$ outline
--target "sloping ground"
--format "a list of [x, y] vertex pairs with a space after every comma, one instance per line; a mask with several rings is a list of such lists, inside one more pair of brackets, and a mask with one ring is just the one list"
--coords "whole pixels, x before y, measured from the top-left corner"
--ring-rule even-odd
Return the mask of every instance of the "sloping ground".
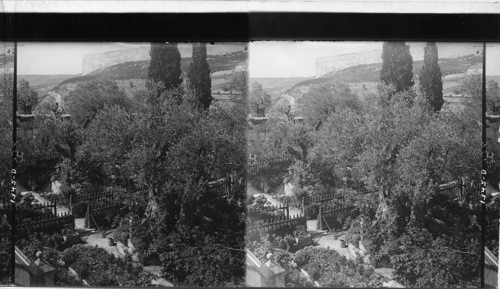
[[[333, 81], [333, 80], [346, 83], [375, 82], [379, 82], [380, 72], [383, 63], [377, 63], [375, 64], [363, 64], [350, 67], [316, 78], [303, 81], [298, 83], [291, 88], [293, 89], [302, 86], [327, 83]], [[471, 67], [481, 62], [482, 58], [478, 56], [471, 56], [466, 57], [445, 59], [440, 59], [439, 62], [443, 77], [452, 74], [464, 73]], [[423, 61], [413, 61], [413, 72], [415, 76], [418, 75], [423, 65]]]
[[[88, 74], [74, 77], [61, 82], [59, 86], [69, 83], [83, 82], [92, 80], [93, 79], [102, 79], [102, 78], [114, 80], [143, 79], [147, 79], [147, 71], [149, 64], [149, 60], [145, 60], [141, 61], [131, 61], [118, 64], [94, 71]], [[234, 70], [239, 65], [245, 65], [248, 57], [247, 51], [239, 51], [238, 52], [230, 53], [226, 55], [215, 55], [207, 57], [207, 61], [210, 67], [212, 73], [228, 70]], [[191, 58], [181, 58], [181, 70], [185, 75], [192, 60]]]
[[54, 86], [68, 79], [75, 77], [75, 75], [67, 74], [59, 74], [57, 75], [20, 75], [19, 74], [18, 79], [23, 79], [27, 80], [30, 84], [30, 86], [36, 90], [38, 88], [42, 88], [47, 86], [54, 85]]
[[307, 80], [309, 78], [301, 77], [290, 77], [288, 78], [251, 78], [250, 77], [249, 82], [251, 88], [252, 84], [256, 82], [261, 84], [263, 88], [267, 92], [271, 94], [278, 90], [286, 90], [291, 88], [296, 84], [303, 81]]

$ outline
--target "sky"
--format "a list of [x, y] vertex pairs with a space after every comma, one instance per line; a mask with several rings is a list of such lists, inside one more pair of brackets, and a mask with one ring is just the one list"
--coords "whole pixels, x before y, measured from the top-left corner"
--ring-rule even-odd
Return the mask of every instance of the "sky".
[[82, 57], [86, 54], [100, 53], [109, 51], [126, 49], [150, 45], [142, 43], [108, 43], [104, 42], [92, 43], [64, 43], [66, 42], [54, 43], [49, 42], [45, 43], [18, 43], [18, 74], [22, 75], [35, 74], [45, 75], [66, 74], [78, 74], [82, 73]]
[[[262, 77], [311, 77], [316, 75], [316, 58], [321, 57], [373, 50], [382, 48], [382, 42], [345, 42], [341, 41], [333, 42], [320, 42], [306, 41], [302, 42], [284, 41], [262, 41], [258, 42], [251, 42], [249, 46], [249, 74], [251, 78]], [[49, 42], [39, 43], [19, 43], [18, 52], [18, 71], [19, 75], [34, 74], [50, 75], [59, 74], [82, 74], [82, 55], [132, 48], [150, 45], [146, 43], [108, 43], [104, 42], [86, 43]], [[487, 75], [500, 75], [500, 44], [494, 44], [487, 48]]]
[[[316, 58], [320, 57], [337, 55], [374, 50], [382, 50], [382, 42], [311, 42], [283, 42], [270, 41], [266, 42], [252, 42], [249, 47], [250, 54], [249, 59], [249, 74], [251, 78], [267, 77], [271, 78], [278, 77], [313, 77], [316, 73]], [[500, 75], [500, 43], [487, 48], [487, 75]]]

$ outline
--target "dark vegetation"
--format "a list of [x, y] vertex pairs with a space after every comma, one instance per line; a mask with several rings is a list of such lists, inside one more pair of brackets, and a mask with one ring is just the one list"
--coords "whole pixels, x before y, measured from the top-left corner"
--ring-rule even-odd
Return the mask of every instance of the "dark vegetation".
[[[230, 107], [201, 104], [195, 93], [202, 90], [197, 82], [191, 81], [193, 85], [183, 88], [177, 84], [166, 90], [166, 83], [159, 83], [151, 78], [146, 89], [140, 89], [130, 98], [112, 81], [116, 75], [110, 74], [108, 80], [95, 80], [78, 83], [77, 88], [71, 92], [62, 111], [44, 110], [33, 120], [31, 129], [21, 136], [18, 147], [30, 161], [53, 156], [54, 164], [28, 162], [20, 169], [44, 172], [37, 180], [31, 180], [40, 188], [56, 180], [64, 184], [61, 195], [47, 198], [68, 204], [69, 195], [76, 196], [94, 192], [113, 192], [112, 202], [121, 206], [121, 210], [109, 210], [95, 217], [100, 229], [117, 228], [113, 237], [127, 245], [129, 239], [136, 248], [142, 265], [160, 265], [165, 278], [178, 286], [222, 286], [228, 284], [240, 284], [244, 275], [244, 205], [245, 129], [246, 73], [234, 73], [231, 85], [236, 95]], [[66, 260], [92, 286], [142, 286], [152, 280], [128, 262], [118, 260], [99, 249], [76, 247], [64, 254], [78, 255], [77, 261]], [[208, 189], [210, 182], [221, 178], [232, 179], [231, 189], [228, 194]], [[74, 203], [73, 212], [78, 217], [84, 216], [88, 202]], [[224, 67], [235, 66], [223, 62], [223, 56], [208, 57], [208, 65], [214, 58]], [[61, 113], [71, 113], [71, 119], [61, 119]], [[174, 70], [180, 69], [181, 62], [175, 62], [177, 67], [167, 66]], [[153, 58], [152, 65], [165, 66]], [[69, 285], [78, 283], [61, 279]]]
[[[405, 74], [388, 71], [384, 79], [390, 86], [379, 85], [378, 91], [359, 99], [342, 83], [312, 85], [307, 95], [299, 99], [299, 111], [305, 122], [294, 121], [293, 114], [285, 110], [279, 116], [270, 118], [263, 127], [265, 135], [260, 142], [249, 141], [249, 152], [264, 158], [286, 154], [293, 158], [286, 179], [298, 188], [295, 194], [317, 195], [333, 187], [350, 189], [356, 210], [344, 220], [339, 220], [338, 228], [348, 229], [347, 240], [356, 246], [361, 240], [371, 257], [373, 267], [391, 267], [395, 269], [396, 278], [406, 286], [417, 287], [468, 287], [477, 285], [480, 267], [479, 214], [475, 189], [464, 189], [465, 199], [461, 201], [437, 193], [438, 185], [460, 179], [467, 183], [480, 178], [481, 162], [481, 79], [479, 75], [466, 76], [460, 85], [460, 92], [466, 97], [457, 110], [442, 109], [429, 105], [430, 91], [413, 88], [411, 78], [402, 79], [398, 76]], [[332, 275], [321, 263], [309, 267], [318, 282], [335, 286], [373, 286], [378, 282], [361, 273], [354, 283], [340, 285], [332, 281], [318, 280]], [[439, 64], [443, 76], [462, 69], [460, 65], [451, 68], [445, 60]], [[479, 56], [449, 60], [455, 63], [478, 63]], [[308, 206], [306, 214], [310, 219], [317, 213], [315, 204]], [[411, 68], [411, 63], [404, 63], [398, 68], [398, 64], [388, 65], [386, 69]], [[414, 63], [412, 69], [406, 69], [407, 74], [420, 71], [422, 66]], [[400, 50], [386, 53], [405, 53], [404, 42]], [[316, 81], [330, 82], [331, 78], [325, 77]], [[365, 75], [380, 76], [373, 71]], [[353, 74], [361, 80], [364, 74]], [[363, 66], [348, 68], [358, 71]], [[387, 61], [398, 56], [386, 56]], [[340, 276], [334, 280], [343, 280]]]
[[[12, 74], [0, 74], [0, 206], [8, 202], [10, 198], [10, 181], [12, 138], [12, 101], [13, 79]], [[11, 273], [10, 269], [11, 245], [11, 228], [8, 220], [9, 214], [2, 210], [0, 213], [0, 284], [7, 284], [10, 280]]]

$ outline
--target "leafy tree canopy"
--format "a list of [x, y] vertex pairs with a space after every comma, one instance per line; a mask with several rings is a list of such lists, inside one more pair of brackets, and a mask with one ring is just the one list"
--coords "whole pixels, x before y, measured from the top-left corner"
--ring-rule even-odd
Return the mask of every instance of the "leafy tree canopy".
[[443, 95], [442, 73], [438, 63], [438, 51], [437, 47], [435, 43], [427, 43], [424, 49], [424, 64], [420, 72], [419, 77], [420, 91], [434, 111], [439, 111], [444, 104]]
[[383, 84], [393, 86], [396, 92], [400, 92], [405, 90], [409, 90], [413, 85], [413, 74], [412, 70], [413, 66], [413, 60], [408, 46], [403, 42], [384, 42], [382, 56], [382, 69], [380, 73], [380, 79]]
[[207, 59], [206, 44], [202, 43], [194, 43], [193, 46], [193, 52], [192, 61], [188, 69], [189, 87], [194, 94], [199, 105], [205, 110], [209, 108], [213, 98], [211, 94], [211, 85], [210, 68], [208, 64]]
[[249, 102], [251, 110], [251, 112], [257, 116], [265, 116], [265, 109], [271, 106], [271, 96], [262, 88], [262, 84], [256, 82], [252, 84], [252, 88], [250, 92]]
[[120, 90], [115, 82], [107, 80], [94, 80], [89, 82], [79, 83], [76, 89], [72, 91], [64, 98], [66, 111], [77, 124], [82, 125], [87, 121], [92, 121], [100, 110], [102, 110], [107, 105], [111, 106], [115, 104], [128, 110], [132, 105], [131, 100], [127, 98], [124, 92]]
[[183, 80], [182, 78], [181, 63], [181, 57], [176, 43], [166, 43], [163, 42], [159, 43], [151, 43], [150, 56], [151, 57], [148, 69], [148, 75], [149, 83], [161, 83], [166, 91], [167, 90], [174, 88], [180, 87]]

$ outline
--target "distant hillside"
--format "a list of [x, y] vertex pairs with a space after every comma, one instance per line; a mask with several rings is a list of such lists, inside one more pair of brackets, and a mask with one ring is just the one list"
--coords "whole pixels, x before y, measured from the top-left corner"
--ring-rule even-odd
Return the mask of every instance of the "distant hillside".
[[[328, 83], [332, 81], [337, 81], [347, 83], [377, 82], [381, 79], [379, 77], [382, 63], [377, 63], [375, 64], [363, 64], [350, 67], [331, 73], [326, 74], [320, 77], [305, 80], [294, 85], [292, 89], [302, 86], [308, 86], [314, 84]], [[474, 65], [482, 62], [482, 57], [471, 55], [466, 57], [456, 58], [440, 59], [439, 62], [443, 77], [454, 74], [464, 73]], [[413, 71], [414, 75], [418, 75], [423, 65], [423, 61], [413, 61]]]
[[496, 75], [492, 76], [487, 76], [487, 81], [493, 80], [500, 84], [500, 75]]
[[[59, 84], [62, 85], [70, 83], [83, 82], [91, 80], [104, 78], [114, 80], [141, 79], [147, 79], [147, 71], [149, 64], [149, 60], [143, 60], [141, 61], [125, 62], [94, 71], [88, 74], [74, 77], [66, 80]], [[247, 56], [247, 51], [240, 51], [224, 55], [218, 55], [208, 56], [207, 59], [212, 73], [228, 70], [232, 70], [236, 68], [236, 66], [246, 64]], [[191, 62], [191, 58], [181, 58], [181, 70], [185, 75]]]
[[309, 78], [301, 77], [290, 77], [288, 78], [250, 78], [249, 80], [250, 88], [253, 83], [257, 82], [261, 84], [264, 90], [265, 90], [269, 93], [272, 94], [277, 91], [286, 90], [290, 89], [291, 88], [296, 84], [305, 80]]
[[[288, 89], [279, 91], [279, 94], [273, 95], [273, 106], [280, 105], [284, 102], [288, 105], [293, 97], [293, 103], [300, 103], [300, 99], [310, 90], [311, 86], [335, 82], [341, 82], [347, 84], [353, 92], [357, 94], [360, 98], [364, 98], [365, 96], [377, 91], [377, 87], [380, 82], [380, 71], [382, 66], [381, 62], [372, 64], [362, 64], [349, 67], [317, 77], [306, 79], [298, 82]], [[482, 60], [481, 56], [469, 55], [456, 58], [448, 58], [440, 59], [439, 62], [443, 77], [443, 94], [447, 103], [458, 103], [461, 96], [458, 89], [466, 73], [475, 73], [482, 68]], [[413, 68], [414, 77], [417, 83], [419, 73], [423, 65], [423, 61], [413, 61]], [[296, 107], [299, 111], [301, 107]], [[271, 108], [271, 111], [275, 108]]]
[[40, 96], [45, 94], [49, 91], [56, 87], [58, 84], [67, 79], [74, 77], [74, 75], [60, 74], [62, 75], [19, 75], [17, 79], [24, 79], [28, 81], [30, 85]]
[[[84, 75], [71, 76], [66, 78], [50, 87], [50, 89], [45, 89], [43, 93], [38, 93], [41, 98], [40, 104], [45, 99], [50, 91], [60, 95], [63, 99], [72, 91], [77, 88], [78, 83], [85, 82], [97, 79], [103, 79], [115, 81], [119, 88], [124, 90], [127, 95], [131, 96], [136, 92], [144, 89], [147, 77], [147, 71], [149, 64], [149, 60], [143, 60], [139, 61], [131, 61], [96, 70]], [[211, 70], [212, 86], [212, 92], [216, 94], [222, 92], [225, 84], [230, 82], [234, 72], [247, 67], [248, 51], [237, 51], [235, 52], [229, 52], [222, 54], [208, 56], [207, 60]], [[191, 58], [181, 58], [181, 69], [185, 77], [188, 69], [191, 62]], [[53, 77], [55, 83], [57, 77]], [[36, 84], [37, 79], [34, 79]]]

